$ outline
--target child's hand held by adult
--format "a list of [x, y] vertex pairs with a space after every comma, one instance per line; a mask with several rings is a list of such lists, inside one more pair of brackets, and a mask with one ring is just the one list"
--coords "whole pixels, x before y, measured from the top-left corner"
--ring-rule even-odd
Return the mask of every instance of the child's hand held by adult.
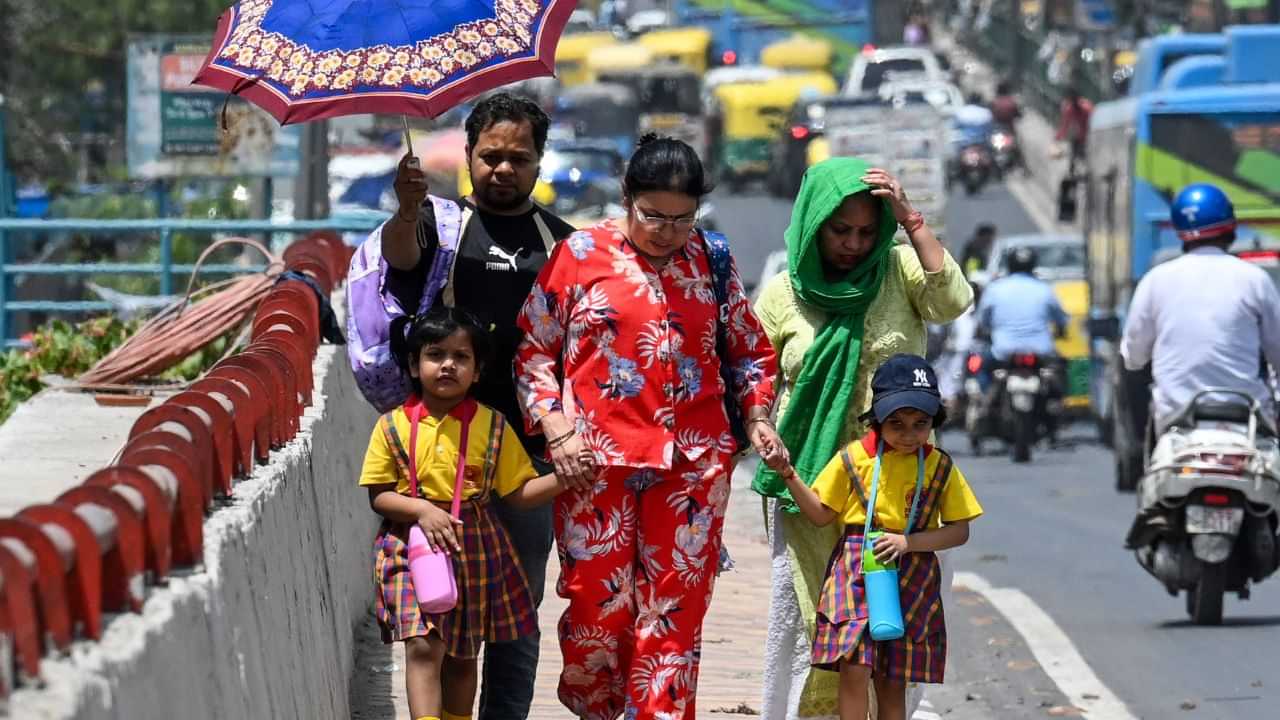
[[559, 440], [549, 443], [549, 451], [557, 477], [568, 489], [578, 491], [588, 491], [594, 486], [594, 457], [580, 436], [575, 431]]
[[462, 520], [428, 502], [424, 502], [425, 506], [419, 515], [417, 522], [434, 552], [449, 554], [453, 552], [461, 554], [462, 550], [458, 534], [460, 528], [463, 524]]

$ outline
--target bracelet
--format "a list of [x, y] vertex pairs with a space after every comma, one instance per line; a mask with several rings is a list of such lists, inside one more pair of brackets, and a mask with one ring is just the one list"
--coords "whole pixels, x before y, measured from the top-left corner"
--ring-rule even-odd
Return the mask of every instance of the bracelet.
[[758, 416], [750, 418], [746, 421], [746, 425], [749, 426], [753, 423], [759, 422], [763, 422], [771, 425], [768, 416]]
[[562, 444], [576, 433], [576, 429], [570, 429], [570, 430], [558, 437], [547, 440], [547, 446], [550, 448], [555, 448]]
[[412, 218], [405, 218], [402, 213], [402, 209], [398, 209], [396, 215], [398, 219], [407, 224], [417, 224], [419, 218], [416, 217]]
[[899, 223], [909, 236], [925, 225], [925, 219], [922, 213], [918, 211], [912, 211], [907, 218]]

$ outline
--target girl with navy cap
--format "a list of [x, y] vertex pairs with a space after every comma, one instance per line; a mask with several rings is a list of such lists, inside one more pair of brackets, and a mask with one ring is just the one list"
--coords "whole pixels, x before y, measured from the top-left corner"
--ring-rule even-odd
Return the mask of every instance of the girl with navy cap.
[[[930, 433], [945, 421], [946, 411], [942, 405], [934, 369], [920, 356], [901, 354], [889, 358], [874, 374], [872, 408], [865, 418], [872, 431], [840, 449], [808, 487], [780, 453], [763, 458], [781, 475], [804, 516], [819, 527], [837, 521], [844, 526], [844, 537], [833, 554], [819, 601], [811, 662], [815, 667], [839, 672], [839, 707], [841, 720], [865, 720], [868, 708], [868, 684], [875, 684], [879, 720], [905, 719], [906, 683], [942, 683], [945, 665], [946, 643], [940, 572], [936, 552], [965, 544], [969, 536], [969, 522], [983, 513], [966, 480], [947, 453], [929, 444]], [[863, 546], [866, 526], [881, 532], [871, 549], [878, 563], [899, 565], [899, 592], [906, 633], [897, 640], [873, 641], [868, 630], [869, 613], [863, 570]], [[867, 524], [868, 500], [873, 497], [872, 520]]]

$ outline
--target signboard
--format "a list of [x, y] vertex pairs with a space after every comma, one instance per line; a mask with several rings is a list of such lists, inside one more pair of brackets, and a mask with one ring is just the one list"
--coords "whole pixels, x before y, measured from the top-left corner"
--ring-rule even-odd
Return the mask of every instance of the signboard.
[[[127, 89], [128, 161], [130, 176], [146, 179], [181, 176], [292, 176], [298, 172], [301, 132], [298, 126], [281, 127], [269, 114], [243, 100], [214, 89], [190, 84], [209, 50], [209, 38], [164, 35], [132, 39], [127, 54]], [[226, 131], [221, 128], [225, 103]]]

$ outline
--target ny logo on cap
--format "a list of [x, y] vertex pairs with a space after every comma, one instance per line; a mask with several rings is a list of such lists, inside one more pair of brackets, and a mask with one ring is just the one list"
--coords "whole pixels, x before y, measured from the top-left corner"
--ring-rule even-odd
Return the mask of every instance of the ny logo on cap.
[[926, 370], [922, 368], [918, 368], [913, 370], [914, 376], [914, 380], [913, 385], [916, 387], [923, 387], [927, 388], [931, 387]]

